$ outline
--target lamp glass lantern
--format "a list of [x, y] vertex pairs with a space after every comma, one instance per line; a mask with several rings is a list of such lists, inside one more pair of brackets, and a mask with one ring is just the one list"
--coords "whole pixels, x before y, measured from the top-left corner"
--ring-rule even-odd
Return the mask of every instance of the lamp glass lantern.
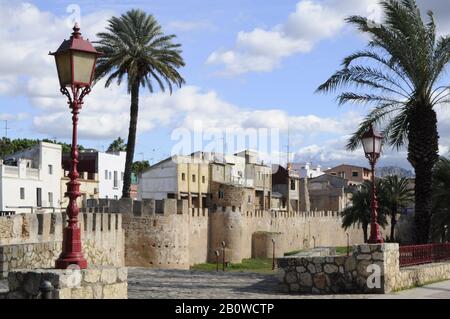
[[60, 85], [62, 87], [90, 87], [94, 78], [96, 61], [100, 54], [87, 39], [85, 41], [81, 35], [79, 26], [75, 25], [72, 35], [69, 40], [64, 40], [56, 52], [49, 54], [54, 56], [55, 58]]
[[364, 151], [366, 155], [372, 155], [370, 156], [382, 154], [381, 153], [382, 143], [383, 138], [381, 134], [372, 127], [362, 136], [362, 142]]

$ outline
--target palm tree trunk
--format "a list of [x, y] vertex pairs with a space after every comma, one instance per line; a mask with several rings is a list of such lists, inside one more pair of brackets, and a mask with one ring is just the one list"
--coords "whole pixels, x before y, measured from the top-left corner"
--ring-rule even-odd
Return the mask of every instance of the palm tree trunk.
[[395, 241], [395, 229], [397, 221], [396, 216], [397, 212], [395, 211], [394, 210], [391, 214], [391, 224], [390, 237], [390, 241], [393, 242]]
[[364, 243], [367, 243], [368, 241], [368, 224], [364, 224], [362, 225], [363, 235]]
[[122, 194], [122, 198], [130, 198], [131, 177], [135, 148], [137, 126], [139, 103], [139, 81], [138, 83], [133, 84], [131, 90], [130, 120], [128, 137], [127, 142], [127, 150], [125, 167], [123, 187]]
[[422, 105], [412, 107], [410, 114], [410, 124], [408, 130], [408, 160], [414, 168], [416, 176], [415, 181], [415, 205], [414, 228], [414, 240], [416, 244], [423, 244], [428, 243], [430, 230], [432, 203], [432, 170], [438, 159], [438, 142], [439, 138], [437, 128], [437, 119], [435, 111], [430, 107]]

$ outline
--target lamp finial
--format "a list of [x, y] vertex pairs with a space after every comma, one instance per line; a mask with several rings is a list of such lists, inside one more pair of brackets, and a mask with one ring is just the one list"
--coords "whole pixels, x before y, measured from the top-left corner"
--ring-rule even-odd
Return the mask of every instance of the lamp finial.
[[72, 34], [73, 38], [77, 38], [77, 39], [81, 37], [80, 28], [79, 24], [77, 23], [79, 22], [76, 22], [73, 28], [73, 32], [74, 31]]

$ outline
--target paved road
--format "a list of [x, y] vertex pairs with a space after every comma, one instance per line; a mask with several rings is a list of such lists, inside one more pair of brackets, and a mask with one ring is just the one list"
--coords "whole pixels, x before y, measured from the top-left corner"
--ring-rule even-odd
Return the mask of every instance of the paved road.
[[[218, 298], [228, 299], [232, 298], [263, 299], [375, 299], [450, 299], [450, 281], [443, 282], [387, 295], [335, 295], [317, 296], [289, 295], [275, 292], [277, 283], [273, 275], [241, 273], [223, 273], [176, 270], [160, 270], [137, 268], [129, 268], [129, 299], [199, 299]], [[0, 280], [0, 292], [7, 290], [6, 280]]]
[[[137, 268], [129, 268], [128, 287], [129, 298], [134, 299], [144, 299], [148, 298], [155, 299], [161, 298], [174, 299], [229, 299], [233, 298], [262, 299], [306, 299], [317, 298], [317, 296], [295, 296], [276, 292], [277, 282], [273, 275], [264, 275], [258, 274], [229, 272], [223, 273], [180, 270], [160, 270]], [[319, 296], [322, 298], [363, 298], [368, 296], [342, 295], [330, 296]]]
[[450, 281], [444, 282], [387, 295], [325, 295], [319, 296], [289, 295], [275, 292], [277, 283], [273, 275], [267, 275], [243, 273], [223, 273], [177, 270], [160, 270], [136, 268], [129, 268], [129, 298], [136, 299], [156, 299], [160, 298], [175, 299], [198, 299], [219, 298], [228, 299], [233, 298], [264, 299], [375, 299], [398, 299], [431, 298], [450, 299]]
[[441, 282], [429, 285], [412, 289], [401, 291], [393, 294], [377, 296], [376, 298], [383, 299], [444, 299], [450, 299], [450, 281]]

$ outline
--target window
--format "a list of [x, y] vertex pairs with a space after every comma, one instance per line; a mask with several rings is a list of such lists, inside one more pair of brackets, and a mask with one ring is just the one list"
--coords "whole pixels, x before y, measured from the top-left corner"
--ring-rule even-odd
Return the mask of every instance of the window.
[[353, 177], [358, 177], [359, 175], [360, 174], [356, 171], [353, 171], [352, 174]]
[[196, 176], [194, 173], [192, 176], [192, 181], [195, 182], [196, 182]]
[[51, 192], [48, 193], [48, 198], [49, 206], [52, 207], [53, 207], [53, 193]]
[[36, 191], [36, 199], [37, 207], [42, 207], [42, 190], [41, 188], [37, 188]]
[[202, 176], [202, 183], [205, 183], [206, 181], [205, 176]]
[[109, 171], [105, 170], [105, 180], [109, 179], [108, 178], [108, 172]]
[[118, 187], [118, 172], [116, 171], [114, 171], [114, 176], [113, 187], [116, 188]]
[[181, 177], [182, 181], [185, 181], [186, 180], [186, 176], [185, 173], [182, 173]]
[[25, 188], [21, 187], [20, 190], [20, 199], [23, 200], [25, 199]]
[[251, 195], [248, 195], [248, 203], [251, 203]]
[[124, 172], [121, 172], [121, 181], [125, 180], [124, 179]]
[[290, 188], [291, 190], [295, 190], [296, 189], [295, 184], [295, 180], [291, 180], [290, 183]]
[[224, 191], [223, 190], [219, 190], [218, 194], [218, 198], [221, 199], [225, 198], [224, 197]]
[[53, 165], [48, 165], [48, 173], [49, 175], [53, 175]]
[[111, 180], [112, 178], [112, 172], [109, 172], [109, 176], [108, 179]]

